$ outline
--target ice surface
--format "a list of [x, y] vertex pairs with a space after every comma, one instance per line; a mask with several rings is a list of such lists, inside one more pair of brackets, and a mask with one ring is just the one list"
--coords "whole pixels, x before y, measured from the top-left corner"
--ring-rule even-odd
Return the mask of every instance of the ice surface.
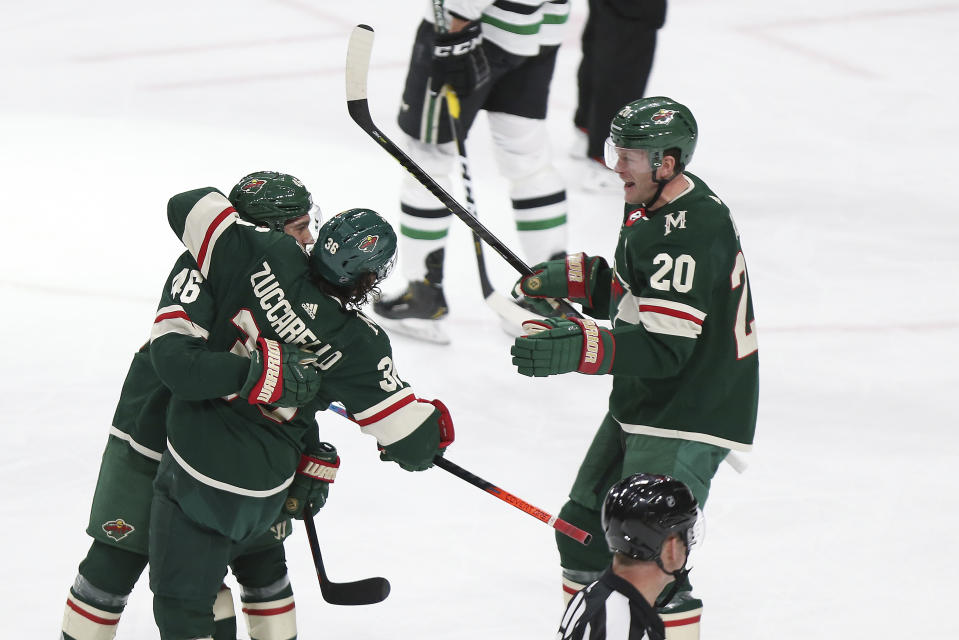
[[[690, 104], [701, 126], [701, 143], [692, 167], [730, 204], [743, 237], [760, 331], [762, 390], [756, 447], [744, 476], [722, 468], [707, 504], [708, 534], [693, 580], [706, 603], [703, 638], [956, 638], [959, 624], [946, 609], [957, 595], [957, 514], [959, 310], [959, 213], [954, 195], [959, 2], [672, 1], [648, 91]], [[0, 42], [0, 161], [3, 215], [0, 333], [4, 338], [0, 481], [3, 487], [3, 637], [55, 637], [64, 600], [89, 541], [83, 531], [107, 430], [132, 352], [146, 339], [162, 281], [180, 248], [165, 222], [165, 201], [174, 192], [210, 184], [226, 189], [249, 170], [278, 168], [304, 178], [327, 213], [364, 205], [395, 219], [401, 168], [348, 119], [343, 98], [343, 61], [350, 28], [361, 21], [377, 28], [369, 88], [374, 119], [391, 137], [413, 31], [425, 7], [383, 0], [135, 3], [100, 0], [82, 3], [4, 3]], [[549, 638], [561, 613], [557, 554], [548, 527], [440, 470], [411, 475], [377, 461], [374, 444], [337, 415], [322, 416], [321, 433], [338, 445], [344, 462], [330, 501], [318, 518], [325, 559], [334, 581], [385, 574], [394, 586], [388, 601], [371, 609], [336, 608], [321, 601], [303, 531], [287, 544], [301, 638]], [[443, 398], [455, 417], [458, 436], [449, 459], [548, 511], [557, 512], [604, 407], [608, 380], [577, 375], [531, 380], [515, 375], [508, 361], [509, 340], [481, 299], [467, 229], [454, 220], [446, 263], [452, 344], [448, 348], [394, 339], [398, 369], [422, 396]], [[578, 167], [567, 156], [585, 2], [577, 2], [551, 91], [550, 142], [570, 186], [571, 249], [611, 255], [620, 209], [618, 196], [591, 196], [571, 186]], [[503, 180], [494, 166], [484, 117], [469, 138], [479, 216], [509, 245], [517, 248]], [[145, 579], [135, 590], [117, 638], [157, 638]], [[515, 278], [509, 266], [490, 253], [490, 274], [501, 291]]]

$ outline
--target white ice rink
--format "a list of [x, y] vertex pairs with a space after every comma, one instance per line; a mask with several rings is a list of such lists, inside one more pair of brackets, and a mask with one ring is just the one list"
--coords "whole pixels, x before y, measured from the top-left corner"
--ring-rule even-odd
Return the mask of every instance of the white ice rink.
[[[693, 579], [705, 604], [703, 639], [958, 638], [959, 624], [950, 609], [959, 594], [957, 467], [959, 463], [959, 208], [954, 194], [959, 143], [959, 1], [672, 1], [647, 93], [668, 95], [692, 107], [702, 134], [692, 168], [730, 205], [742, 234], [760, 333], [761, 394], [756, 443], [745, 475], [721, 469], [707, 505], [708, 534]], [[372, 116], [398, 142], [395, 118], [413, 33], [427, 2], [291, 0], [135, 3], [113, 0], [0, 2], [0, 214], [3, 224], [0, 264], [2, 550], [0, 557], [0, 638], [56, 638], [68, 587], [90, 542], [84, 530], [100, 459], [121, 383], [134, 350], [147, 338], [161, 284], [181, 247], [165, 222], [165, 201], [175, 192], [210, 184], [226, 190], [248, 171], [274, 168], [302, 177], [328, 214], [353, 206], [373, 207], [395, 221], [402, 168], [347, 118], [342, 67], [351, 26], [366, 22], [377, 30], [370, 81]], [[321, 600], [304, 532], [299, 528], [287, 545], [301, 638], [550, 639], [561, 612], [558, 561], [550, 528], [439, 469], [412, 475], [378, 461], [373, 441], [333, 414], [321, 416], [321, 434], [339, 447], [344, 463], [329, 503], [317, 520], [328, 569], [334, 581], [385, 575], [394, 589], [386, 603], [366, 608], [333, 607]], [[547, 511], [557, 512], [606, 404], [609, 379], [576, 375], [533, 380], [516, 375], [507, 356], [511, 342], [481, 299], [467, 228], [454, 219], [446, 264], [452, 345], [430, 346], [397, 337], [393, 342], [399, 371], [422, 396], [444, 399], [454, 415], [458, 437], [447, 457]], [[621, 211], [619, 196], [592, 196], [575, 187], [578, 164], [567, 156], [585, 1], [577, 0], [552, 87], [549, 142], [570, 185], [571, 249], [611, 256]], [[503, 179], [496, 174], [484, 116], [469, 137], [479, 215], [507, 244], [518, 248]], [[157, 638], [145, 575], [118, 629], [118, 639]], [[516, 274], [490, 251], [487, 258], [496, 286], [505, 291]]]

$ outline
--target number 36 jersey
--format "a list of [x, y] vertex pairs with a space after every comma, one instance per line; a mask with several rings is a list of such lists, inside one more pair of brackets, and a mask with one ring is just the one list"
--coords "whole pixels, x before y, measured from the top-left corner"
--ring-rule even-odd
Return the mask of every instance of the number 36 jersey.
[[668, 204], [651, 213], [628, 204], [617, 244], [614, 267], [599, 280], [609, 286], [608, 318], [612, 320], [616, 346], [609, 411], [626, 432], [699, 441], [730, 449], [749, 450], [753, 441], [758, 403], [758, 344], [745, 261], [737, 231], [727, 207], [698, 177], [685, 173], [687, 189]]
[[[311, 403], [299, 409], [248, 404], [246, 399], [233, 396], [210, 401], [187, 402], [174, 397], [168, 417], [168, 448], [180, 467], [200, 482], [237, 494], [264, 497], [283, 491], [291, 480], [303, 447], [318, 440], [313, 416], [335, 399], [343, 404], [364, 432], [373, 435], [380, 445], [389, 445], [407, 436], [426, 421], [437, 417], [431, 404], [417, 402], [411, 387], [400, 378], [393, 363], [390, 342], [383, 330], [358, 311], [345, 309], [338, 300], [321, 292], [311, 281], [307, 256], [292, 237], [251, 225], [240, 219], [226, 197], [214, 188], [203, 188], [179, 194], [168, 201], [169, 223], [193, 257], [215, 300], [216, 312], [208, 337], [209, 348], [248, 356], [260, 336], [292, 344], [316, 354], [323, 374], [320, 392]], [[155, 340], [152, 347], [161, 377], [168, 368], [162, 365], [162, 342]]]

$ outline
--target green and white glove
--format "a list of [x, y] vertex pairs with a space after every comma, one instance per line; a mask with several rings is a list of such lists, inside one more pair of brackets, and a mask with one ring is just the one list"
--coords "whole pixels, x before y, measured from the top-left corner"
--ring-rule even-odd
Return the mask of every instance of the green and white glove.
[[612, 367], [615, 353], [615, 338], [609, 330], [598, 326], [593, 320], [585, 318], [559, 319], [548, 318], [524, 322], [523, 327], [529, 334], [515, 339], [511, 349], [512, 361], [520, 374], [533, 377], [540, 377], [576, 371], [587, 374], [607, 374]]
[[257, 341], [257, 348], [250, 352], [250, 367], [247, 378], [238, 394], [247, 399], [250, 404], [270, 404], [280, 407], [299, 407], [310, 401], [319, 390], [321, 378], [320, 370], [316, 366], [317, 356], [295, 346], [260, 337]]
[[539, 263], [532, 267], [533, 274], [521, 277], [514, 285], [513, 296], [517, 298], [522, 294], [544, 315], [553, 315], [543, 311], [553, 311], [552, 306], [543, 306], [547, 299], [567, 298], [588, 308], [593, 306], [592, 291], [598, 275], [601, 270], [609, 267], [603, 257], [587, 256], [581, 252], [569, 255], [564, 259], [557, 259]]
[[[321, 442], [318, 449], [302, 454], [296, 474], [289, 488], [283, 512], [300, 520], [307, 516], [312, 517], [323, 507], [328, 497], [329, 485], [333, 483], [340, 463], [340, 459], [334, 446], [329, 443]], [[312, 509], [308, 510], [308, 505], [312, 505]]]
[[447, 447], [456, 439], [451, 415], [445, 404], [438, 400], [417, 399], [415, 401], [434, 405], [437, 412], [408, 435], [400, 440], [389, 445], [380, 447], [380, 458], [384, 461], [393, 461], [406, 471], [421, 471], [431, 468], [435, 455], [442, 455]]

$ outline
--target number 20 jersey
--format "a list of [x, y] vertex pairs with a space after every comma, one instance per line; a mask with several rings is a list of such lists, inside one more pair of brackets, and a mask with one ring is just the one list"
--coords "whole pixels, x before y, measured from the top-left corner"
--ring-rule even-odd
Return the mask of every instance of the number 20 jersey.
[[626, 432], [700, 441], [731, 449], [749, 450], [753, 441], [758, 405], [758, 347], [745, 261], [737, 231], [726, 205], [697, 177], [686, 173], [687, 190], [658, 210], [649, 213], [628, 204], [621, 229], [610, 279], [609, 315], [617, 338], [610, 412]]

